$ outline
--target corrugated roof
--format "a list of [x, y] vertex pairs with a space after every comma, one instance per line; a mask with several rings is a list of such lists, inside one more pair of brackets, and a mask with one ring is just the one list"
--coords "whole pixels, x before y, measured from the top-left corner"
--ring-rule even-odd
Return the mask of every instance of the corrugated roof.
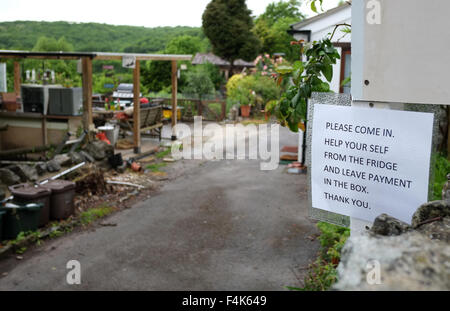
[[41, 52], [29, 51], [7, 50], [0, 50], [0, 58], [26, 58], [59, 59], [78, 59], [83, 57], [87, 57], [94, 58], [100, 60], [121, 60], [123, 56], [132, 56], [136, 57], [136, 60], [147, 60], [176, 61], [180, 61], [185, 60], [189, 61], [192, 59], [192, 55], [159, 54], [144, 54], [122, 53], [93, 52]]
[[69, 59], [85, 57], [90, 57], [92, 58], [96, 56], [96, 53], [92, 52], [48, 52], [30, 51], [8, 50], [0, 50], [0, 58], [44, 58]]
[[[220, 66], [229, 66], [230, 64], [229, 62], [217, 56], [212, 53], [197, 53], [194, 58], [192, 62], [193, 66], [194, 65], [204, 64], [208, 62], [215, 65]], [[234, 61], [234, 66], [247, 67], [252, 67], [256, 66], [251, 62], [248, 62], [241, 59], [239, 59]]]

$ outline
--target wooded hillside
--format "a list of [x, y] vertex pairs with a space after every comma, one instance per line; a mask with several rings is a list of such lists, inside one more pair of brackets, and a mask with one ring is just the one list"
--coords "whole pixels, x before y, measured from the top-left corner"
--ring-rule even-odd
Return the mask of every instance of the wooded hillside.
[[17, 21], [13, 22], [0, 22], [0, 49], [7, 49], [30, 50], [34, 47], [38, 38], [43, 36], [57, 39], [63, 37], [73, 46], [75, 51], [95, 51], [149, 53], [164, 50], [168, 42], [175, 37], [183, 35], [197, 36], [204, 39], [204, 36], [201, 28], [180, 26], [174, 27], [163, 27], [151, 28], [131, 26], [117, 26], [105, 24], [93, 23], [46, 22], [24, 21]]

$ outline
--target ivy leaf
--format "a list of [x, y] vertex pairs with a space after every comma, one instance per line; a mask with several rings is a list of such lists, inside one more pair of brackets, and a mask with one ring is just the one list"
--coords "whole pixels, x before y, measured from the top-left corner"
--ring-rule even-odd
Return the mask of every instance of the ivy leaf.
[[351, 28], [347, 26], [345, 27], [341, 30], [341, 31], [347, 34], [350, 34], [351, 32]]
[[294, 113], [295, 121], [299, 122], [306, 119], [306, 111], [307, 113], [306, 100], [303, 98], [302, 98], [297, 105]]
[[303, 62], [299, 61], [296, 61], [293, 66], [294, 70], [292, 74], [292, 77], [295, 84], [298, 84], [301, 76], [304, 71], [304, 67]]
[[313, 0], [311, 3], [311, 10], [316, 13], [318, 13], [315, 2], [315, 0]]
[[299, 92], [292, 98], [291, 103], [291, 105], [292, 107], [296, 107], [300, 98], [300, 92]]
[[323, 64], [321, 68], [321, 71], [328, 82], [331, 82], [333, 75], [333, 68], [331, 64]]
[[293, 122], [292, 123], [289, 119], [288, 123], [289, 129], [293, 132], [297, 133], [298, 131], [298, 121], [297, 123]]
[[279, 113], [284, 117], [288, 116], [289, 112], [289, 107], [290, 105], [288, 100], [284, 98], [283, 98], [280, 103], [279, 108]]

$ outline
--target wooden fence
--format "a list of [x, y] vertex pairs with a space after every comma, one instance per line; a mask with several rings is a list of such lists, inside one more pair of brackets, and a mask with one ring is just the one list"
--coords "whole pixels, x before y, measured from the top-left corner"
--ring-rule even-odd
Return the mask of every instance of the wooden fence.
[[[202, 116], [203, 120], [212, 121], [221, 121], [225, 119], [226, 115], [226, 100], [224, 99], [205, 100], [193, 99], [181, 99], [177, 99], [178, 107], [182, 107], [181, 116], [182, 121], [191, 121], [194, 116]], [[161, 100], [163, 103], [163, 107], [171, 104], [171, 98], [148, 98], [151, 100]]]

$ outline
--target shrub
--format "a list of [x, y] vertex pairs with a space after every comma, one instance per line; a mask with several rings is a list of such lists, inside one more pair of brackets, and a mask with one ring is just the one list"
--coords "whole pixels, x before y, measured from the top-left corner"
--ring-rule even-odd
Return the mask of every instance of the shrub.
[[432, 200], [441, 200], [442, 196], [442, 190], [443, 186], [447, 180], [447, 174], [450, 173], [450, 161], [446, 157], [438, 153], [433, 154], [433, 159], [432, 163], [434, 163], [433, 172], [433, 177], [434, 177], [432, 185], [433, 189]]
[[[237, 80], [227, 83], [227, 94], [233, 101], [238, 101], [242, 104], [247, 103], [251, 105], [257, 104], [261, 107], [265, 105], [269, 101], [278, 99], [280, 95], [280, 89], [274, 80], [266, 76], [261, 76], [252, 75], [239, 78], [235, 78]], [[234, 75], [232, 78], [236, 77]]]
[[229, 79], [226, 85], [227, 92], [227, 96], [231, 97], [238, 84], [238, 83], [244, 76], [240, 74], [235, 74]]
[[314, 263], [309, 266], [309, 271], [307, 276], [304, 280], [304, 287], [301, 288], [287, 287], [292, 290], [311, 291], [321, 291], [328, 290], [337, 280], [337, 273], [336, 268], [340, 260], [341, 251], [346, 241], [350, 234], [350, 230], [347, 228], [341, 227], [323, 222], [319, 222], [317, 225], [321, 233], [319, 239], [321, 246], [321, 250], [318, 257]]
[[185, 88], [185, 92], [196, 96], [201, 100], [203, 98], [207, 95], [215, 94], [215, 90], [213, 82], [211, 80], [208, 70], [204, 67], [196, 67], [191, 71], [187, 73], [186, 78], [187, 85]]

